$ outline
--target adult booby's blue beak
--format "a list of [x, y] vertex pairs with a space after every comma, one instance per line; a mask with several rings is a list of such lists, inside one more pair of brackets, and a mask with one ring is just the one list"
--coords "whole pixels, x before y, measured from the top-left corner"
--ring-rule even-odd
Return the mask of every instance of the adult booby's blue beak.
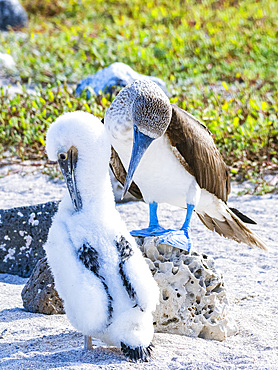
[[123, 193], [122, 198], [123, 199], [127, 192], [131, 184], [134, 173], [140, 162], [140, 161], [144, 154], [147, 149], [154, 139], [140, 132], [136, 125], [134, 125], [133, 144], [132, 152], [128, 170], [127, 175], [125, 181]]

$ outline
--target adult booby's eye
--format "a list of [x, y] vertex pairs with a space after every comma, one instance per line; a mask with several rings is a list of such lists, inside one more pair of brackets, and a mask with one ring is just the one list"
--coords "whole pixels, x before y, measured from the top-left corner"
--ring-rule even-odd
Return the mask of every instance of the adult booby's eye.
[[66, 152], [62, 152], [61, 154], [60, 152], [58, 156], [60, 160], [65, 161], [67, 158], [67, 153]]

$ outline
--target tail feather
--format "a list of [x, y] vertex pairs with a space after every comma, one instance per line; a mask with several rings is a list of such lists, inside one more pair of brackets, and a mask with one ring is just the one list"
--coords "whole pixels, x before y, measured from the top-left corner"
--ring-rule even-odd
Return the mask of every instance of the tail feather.
[[253, 248], [258, 247], [264, 250], [268, 250], [266, 244], [254, 233], [248, 228], [244, 224], [238, 216], [230, 209], [226, 206], [226, 211], [224, 215], [222, 214], [224, 220], [222, 222], [216, 218], [210, 216], [204, 212], [201, 213], [197, 212], [198, 216], [205, 226], [209, 228], [210, 230], [215, 231], [220, 235], [225, 237], [236, 241], [239, 243], [243, 242]]
[[154, 347], [152, 343], [147, 347], [143, 346], [139, 346], [135, 348], [133, 348], [121, 342], [121, 349], [123, 353], [128, 360], [132, 362], [148, 362], [151, 358], [151, 354], [153, 347]]
[[253, 220], [251, 219], [247, 216], [235, 208], [229, 207], [230, 210], [239, 218], [245, 223], [252, 224], [258, 224]]

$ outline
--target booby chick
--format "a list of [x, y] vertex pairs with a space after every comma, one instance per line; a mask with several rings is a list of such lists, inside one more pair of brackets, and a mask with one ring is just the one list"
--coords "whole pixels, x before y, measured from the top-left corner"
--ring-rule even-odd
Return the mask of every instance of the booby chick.
[[105, 129], [100, 120], [86, 112], [74, 112], [62, 115], [51, 125], [47, 133], [46, 148], [49, 159], [53, 161], [57, 159], [69, 190], [63, 199], [55, 216], [45, 246], [47, 259], [54, 276], [56, 289], [63, 300], [67, 316], [72, 325], [85, 335], [85, 348], [90, 348], [92, 336], [121, 349], [126, 358], [132, 361], [148, 361], [151, 355], [153, 331], [152, 313], [158, 302], [158, 287], [139, 249], [127, 230], [115, 207], [113, 194], [109, 176], [110, 141]]
[[[150, 216], [149, 227], [142, 230], [134, 230], [130, 233], [134, 236], [159, 236], [159, 242], [169, 244], [189, 251], [191, 247], [190, 228], [190, 221], [194, 209], [201, 221], [210, 229], [225, 237], [254, 246], [266, 249], [265, 243], [242, 223], [256, 223], [235, 209], [229, 208], [226, 203], [230, 189], [230, 179], [227, 167], [215, 145], [211, 134], [207, 127], [187, 112], [172, 104], [162, 90], [153, 82], [145, 80], [137, 80], [125, 87], [116, 97], [105, 113], [104, 124], [109, 132], [113, 149], [110, 165], [115, 176], [124, 186], [124, 195], [128, 190], [138, 198], [143, 198], [145, 202], [149, 203]], [[157, 214], [157, 203], [167, 203], [187, 209], [185, 222], [180, 230], [165, 230], [159, 224]]]

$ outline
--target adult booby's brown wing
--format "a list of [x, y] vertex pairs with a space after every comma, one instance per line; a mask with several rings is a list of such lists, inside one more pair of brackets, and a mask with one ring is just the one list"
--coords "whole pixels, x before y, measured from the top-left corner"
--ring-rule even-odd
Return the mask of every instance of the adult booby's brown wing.
[[200, 187], [215, 195], [226, 203], [230, 189], [230, 181], [228, 169], [221, 155], [215, 145], [211, 133], [207, 127], [188, 113], [172, 103], [172, 116], [171, 121], [167, 129], [166, 133], [171, 143], [173, 152], [188, 172], [194, 176], [197, 182]]
[[[124, 186], [125, 179], [127, 174], [125, 169], [121, 161], [121, 160], [116, 151], [112, 146], [111, 149], [110, 167], [116, 179]], [[141, 192], [138, 187], [133, 181], [128, 191], [135, 197], [139, 200], [143, 198]]]
[[[220, 201], [226, 202], [230, 189], [230, 181], [227, 167], [215, 145], [210, 131], [202, 123], [186, 112], [172, 104], [172, 118], [166, 133], [171, 143], [173, 152], [184, 166], [188, 172], [192, 174], [201, 188], [216, 196]], [[209, 210], [197, 211], [197, 214], [202, 222], [211, 230], [223, 236], [237, 241], [245, 243], [252, 247], [256, 246], [267, 250], [266, 244], [256, 235], [243, 224], [243, 222], [254, 223], [251, 219], [244, 215], [236, 209], [229, 209], [225, 204], [216, 211], [220, 212], [220, 219], [209, 215]], [[215, 207], [213, 201], [210, 207]]]

